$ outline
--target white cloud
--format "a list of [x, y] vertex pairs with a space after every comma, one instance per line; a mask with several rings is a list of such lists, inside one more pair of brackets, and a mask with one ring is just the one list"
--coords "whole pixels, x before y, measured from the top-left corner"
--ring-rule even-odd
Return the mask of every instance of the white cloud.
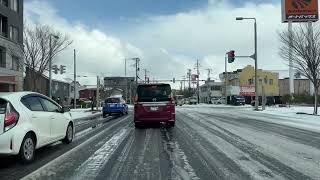
[[[258, 4], [248, 3], [240, 7], [235, 7], [226, 1], [211, 0], [205, 8], [175, 14], [167, 16], [154, 16], [152, 17], [132, 19], [135, 23], [129, 27], [127, 32], [118, 37], [111, 36], [106, 32], [92, 27], [88, 27], [80, 22], [71, 22], [60, 16], [55, 9], [46, 3], [38, 1], [27, 2], [25, 6], [26, 17], [28, 21], [37, 22], [51, 25], [61, 31], [68, 33], [74, 41], [73, 47], [63, 53], [59, 57], [59, 62], [67, 64], [72, 67], [72, 48], [76, 48], [78, 52], [78, 66], [79, 72], [91, 74], [105, 73], [105, 75], [124, 75], [124, 57], [141, 57], [141, 69], [146, 68], [152, 72], [150, 76], [159, 79], [168, 79], [174, 77], [179, 80], [185, 74], [188, 68], [193, 69], [197, 58], [200, 59], [201, 67], [201, 74], [203, 79], [207, 77], [206, 68], [213, 68], [213, 77], [218, 78], [218, 74], [224, 71], [224, 55], [228, 50], [235, 49], [237, 55], [251, 55], [253, 52], [253, 21], [236, 21], [235, 17], [239, 16], [252, 17], [257, 17], [258, 23], [259, 67], [266, 69], [283, 69], [287, 68], [283, 61], [278, 55], [279, 40], [278, 40], [277, 31], [287, 26], [281, 23], [281, 9], [280, 2], [276, 4]], [[247, 64], [253, 64], [252, 59], [242, 59], [238, 58], [234, 64], [229, 65], [230, 70], [234, 70], [243, 67]], [[134, 74], [133, 68], [128, 67], [130, 76]], [[142, 78], [142, 71], [140, 75]]]

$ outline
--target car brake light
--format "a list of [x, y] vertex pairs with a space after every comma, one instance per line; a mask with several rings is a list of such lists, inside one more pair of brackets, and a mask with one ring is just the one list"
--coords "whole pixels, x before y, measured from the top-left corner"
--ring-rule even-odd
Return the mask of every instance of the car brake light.
[[12, 128], [17, 124], [19, 117], [19, 115], [18, 114], [10, 104], [8, 104], [7, 107], [7, 111], [5, 115], [4, 122], [4, 131], [7, 131]]
[[173, 104], [174, 104], [174, 98], [175, 97], [171, 96], [170, 103]]

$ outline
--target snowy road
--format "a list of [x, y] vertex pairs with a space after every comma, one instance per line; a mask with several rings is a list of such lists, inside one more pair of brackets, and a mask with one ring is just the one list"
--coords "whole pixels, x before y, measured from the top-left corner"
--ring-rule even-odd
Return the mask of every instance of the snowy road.
[[202, 108], [185, 107], [177, 108], [177, 120], [175, 128], [166, 128], [162, 125], [155, 126], [138, 129], [134, 129], [132, 112], [127, 116], [103, 119], [85, 120], [78, 123], [75, 141], [70, 145], [57, 144], [37, 150], [37, 160], [32, 164], [27, 166], [19, 164], [15, 158], [0, 158], [0, 179], [113, 179], [211, 179], [320, 179], [320, 133], [306, 129], [298, 128], [279, 123], [283, 119], [273, 116], [239, 109], [202, 107]]

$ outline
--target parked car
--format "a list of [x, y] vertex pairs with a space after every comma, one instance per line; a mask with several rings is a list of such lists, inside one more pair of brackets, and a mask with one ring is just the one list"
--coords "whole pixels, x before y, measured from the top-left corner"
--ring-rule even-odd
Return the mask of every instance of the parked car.
[[198, 102], [197, 98], [195, 97], [190, 97], [189, 100], [189, 104], [192, 105], [192, 104], [196, 105]]
[[103, 108], [103, 117], [107, 117], [105, 116], [115, 114], [119, 114], [123, 115], [128, 114], [128, 107], [125, 101], [122, 97], [110, 97], [106, 99]]
[[62, 140], [64, 142], [68, 144], [72, 142], [74, 135], [74, 124], [72, 120], [69, 108], [63, 107], [51, 99], [41, 94], [30, 92], [17, 92], [15, 93], [0, 93], [0, 155], [17, 155], [19, 154], [23, 162], [28, 163], [32, 162], [35, 157], [35, 150], [46, 145]]
[[[271, 106], [275, 105], [275, 98], [271, 96], [267, 96], [266, 99], [266, 106]], [[263, 105], [262, 104], [262, 98], [263, 97], [259, 96], [259, 106]], [[255, 106], [255, 100], [252, 100], [251, 103], [252, 106]]]
[[225, 104], [225, 97], [218, 98], [216, 97], [217, 98], [212, 98], [211, 101], [213, 104]]
[[231, 99], [231, 105], [239, 106], [240, 105], [245, 105], [245, 98], [242, 96], [232, 96]]
[[178, 106], [178, 105], [181, 106], [184, 104], [184, 100], [183, 95], [177, 95], [174, 97], [175, 103], [175, 105]]
[[190, 102], [188, 98], [185, 98], [184, 100], [184, 104], [190, 104]]
[[141, 127], [141, 125], [148, 123], [158, 123], [163, 122], [172, 127], [175, 125], [175, 106], [173, 97], [171, 93], [171, 88], [169, 84], [142, 84], [137, 86], [136, 98], [134, 106], [134, 122], [136, 127]]

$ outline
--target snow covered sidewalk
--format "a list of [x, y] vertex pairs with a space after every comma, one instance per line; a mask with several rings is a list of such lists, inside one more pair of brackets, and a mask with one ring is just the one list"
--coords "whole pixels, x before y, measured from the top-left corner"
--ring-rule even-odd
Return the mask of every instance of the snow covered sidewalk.
[[94, 118], [100, 116], [101, 116], [102, 113], [99, 111], [91, 111], [91, 109], [71, 109], [70, 114], [71, 112], [72, 119], [76, 120], [83, 119], [87, 119]]
[[[258, 119], [269, 121], [275, 123], [291, 126], [303, 129], [306, 129], [318, 132], [320, 131], [320, 116], [308, 115], [313, 113], [313, 107], [293, 106], [289, 108], [290, 107], [281, 107], [275, 106], [273, 107], [266, 107], [266, 110], [262, 111], [253, 111], [253, 109], [250, 113], [246, 113], [247, 115], [249, 114], [256, 117]], [[259, 114], [262, 116], [257, 117], [257, 114]]]

